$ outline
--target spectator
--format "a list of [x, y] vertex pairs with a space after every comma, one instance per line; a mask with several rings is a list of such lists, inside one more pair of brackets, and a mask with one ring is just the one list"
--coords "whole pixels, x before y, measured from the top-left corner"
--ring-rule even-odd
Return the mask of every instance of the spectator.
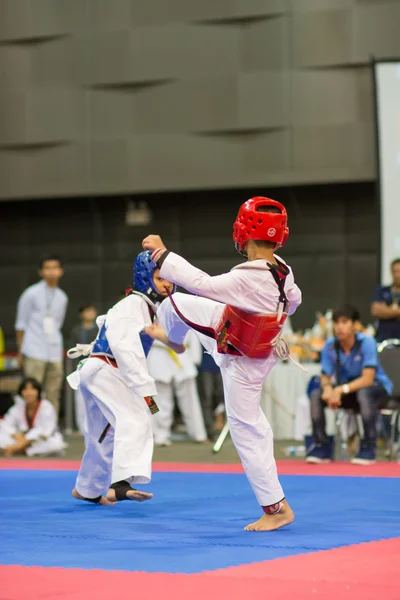
[[376, 340], [379, 342], [389, 339], [400, 339], [400, 257], [391, 262], [391, 269], [393, 281], [391, 285], [387, 286], [378, 285], [375, 290], [372, 301], [371, 312], [372, 316], [377, 319], [377, 327]]
[[156, 382], [157, 392], [157, 404], [160, 411], [152, 416], [152, 422], [155, 445], [160, 446], [169, 446], [171, 442], [170, 438], [172, 429], [174, 406], [174, 392], [175, 392], [179, 409], [190, 438], [197, 442], [205, 442], [207, 438], [196, 382], [197, 366], [201, 358], [201, 345], [195, 334], [190, 331], [185, 338], [186, 352], [178, 356], [169, 348], [160, 342], [155, 341], [148, 355], [148, 366], [149, 372]]
[[[215, 438], [216, 432], [221, 431], [224, 425], [224, 415], [225, 411], [223, 385], [220, 370], [216, 364], [212, 356], [203, 350], [203, 354], [201, 363], [199, 367], [199, 378], [198, 378], [200, 397], [203, 411], [204, 419], [208, 437], [211, 441]], [[215, 416], [215, 424], [214, 421], [214, 414]]]
[[355, 464], [371, 464], [375, 462], [376, 454], [376, 420], [380, 403], [391, 393], [392, 384], [380, 365], [378, 360], [375, 340], [370, 336], [355, 331], [360, 319], [359, 311], [351, 306], [347, 305], [333, 313], [334, 331], [335, 337], [326, 340], [321, 357], [322, 369], [321, 386], [311, 393], [311, 416], [314, 442], [305, 461], [312, 463], [329, 462], [330, 456], [328, 439], [325, 428], [325, 407], [333, 409], [341, 407], [359, 411], [363, 422], [364, 437], [361, 441], [359, 453], [350, 461]]
[[83, 344], [89, 344], [97, 338], [98, 328], [96, 324], [97, 312], [96, 308], [91, 304], [83, 305], [79, 310], [79, 316], [80, 322], [73, 327], [70, 334], [70, 340], [69, 345], [70, 347], [74, 346], [78, 343]]
[[[91, 304], [86, 304], [79, 309], [79, 313], [80, 323], [77, 323], [72, 329], [70, 335], [70, 339], [68, 347], [74, 347], [77, 343], [84, 344], [89, 344], [96, 339], [98, 332], [98, 328], [96, 324], [97, 312], [96, 308]], [[85, 428], [85, 412], [83, 396], [79, 388], [75, 392], [75, 421], [80, 433], [84, 434]]]
[[20, 384], [16, 403], [8, 410], [0, 424], [0, 447], [3, 451], [4, 456], [10, 457], [16, 454], [25, 454], [29, 456], [59, 453], [64, 450], [65, 444], [57, 426], [57, 417], [53, 405], [45, 399], [41, 398], [41, 386], [35, 379], [27, 378]]
[[63, 270], [60, 259], [50, 254], [41, 261], [39, 272], [42, 280], [26, 289], [19, 298], [15, 326], [19, 356], [25, 377], [31, 377], [35, 379], [43, 386], [47, 398], [53, 405], [58, 416], [60, 394], [63, 378], [63, 340], [61, 330], [64, 322], [68, 301], [67, 295], [58, 286], [59, 281], [63, 274]]

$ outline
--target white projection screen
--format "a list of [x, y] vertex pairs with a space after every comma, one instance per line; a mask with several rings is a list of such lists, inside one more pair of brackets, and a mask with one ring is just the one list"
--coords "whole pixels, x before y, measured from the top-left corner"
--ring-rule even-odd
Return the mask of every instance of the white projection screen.
[[400, 258], [400, 57], [398, 60], [380, 61], [374, 63], [374, 72], [376, 104], [378, 158], [378, 168], [381, 211], [381, 283], [387, 284], [391, 283], [390, 262], [396, 258]]

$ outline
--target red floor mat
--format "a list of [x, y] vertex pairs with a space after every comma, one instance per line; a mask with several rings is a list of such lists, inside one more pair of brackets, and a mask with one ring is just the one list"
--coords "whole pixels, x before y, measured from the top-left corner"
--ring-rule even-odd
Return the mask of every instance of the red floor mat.
[[131, 600], [134, 596], [143, 600], [194, 600], [208, 598], [259, 600], [308, 600], [312, 598], [327, 600], [375, 600], [381, 596], [386, 600], [400, 600], [400, 587], [398, 575], [398, 563], [400, 556], [400, 539], [393, 539], [270, 561], [193, 575], [180, 575], [94, 571], [73, 569], [22, 567], [16, 566], [0, 567], [1, 598], [9, 600], [52, 600], [58, 598], [65, 600], [109, 600], [114, 597], [120, 600]]
[[[279, 474], [284, 475], [308, 475], [386, 477], [400, 477], [400, 466], [397, 462], [378, 463], [369, 466], [355, 465], [348, 463], [336, 462], [320, 465], [310, 465], [302, 461], [286, 460], [277, 462]], [[167, 463], [159, 463], [155, 462], [152, 469], [156, 472], [193, 472], [216, 473], [244, 473], [241, 464]], [[64, 460], [36, 460], [18, 459], [14, 460], [0, 459], [0, 469], [55, 470], [79, 470], [80, 461]]]

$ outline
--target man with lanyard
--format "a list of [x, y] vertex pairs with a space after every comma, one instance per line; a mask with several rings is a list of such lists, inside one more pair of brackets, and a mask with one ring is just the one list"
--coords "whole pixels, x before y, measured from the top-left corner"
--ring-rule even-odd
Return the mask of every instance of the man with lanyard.
[[400, 258], [394, 260], [391, 264], [391, 268], [393, 283], [389, 286], [378, 285], [375, 290], [372, 301], [371, 312], [372, 316], [377, 319], [377, 329], [376, 338], [379, 343], [388, 339], [400, 339]]
[[41, 260], [39, 273], [41, 277], [41, 281], [27, 288], [20, 297], [18, 303], [15, 327], [20, 363], [23, 368], [25, 377], [35, 378], [42, 386], [48, 399], [53, 405], [58, 416], [60, 394], [63, 378], [63, 339], [61, 331], [64, 322], [68, 301], [67, 294], [57, 286], [63, 274], [63, 268], [59, 258], [50, 255]]
[[357, 309], [347, 304], [334, 312], [333, 316], [335, 337], [326, 340], [322, 353], [321, 360], [322, 365], [321, 386], [311, 393], [311, 414], [314, 442], [306, 458], [306, 462], [318, 464], [330, 461], [330, 450], [325, 428], [325, 407], [336, 409], [340, 407], [351, 409], [360, 412], [363, 424], [364, 434], [357, 456], [352, 459], [352, 464], [372, 465], [376, 458], [376, 422], [379, 406], [392, 389], [392, 384], [379, 363], [374, 338], [360, 333], [356, 333], [356, 325], [361, 320]]

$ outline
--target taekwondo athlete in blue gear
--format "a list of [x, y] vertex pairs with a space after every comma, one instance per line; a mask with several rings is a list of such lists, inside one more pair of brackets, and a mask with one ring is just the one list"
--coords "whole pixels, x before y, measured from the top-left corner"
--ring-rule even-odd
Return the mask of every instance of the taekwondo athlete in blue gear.
[[142, 501], [150, 499], [152, 495], [132, 489], [130, 484], [147, 483], [151, 480], [151, 465], [153, 450], [153, 436], [151, 422], [151, 413], [158, 409], [152, 397], [157, 393], [153, 378], [148, 373], [146, 357], [153, 339], [158, 339], [179, 353], [184, 351], [184, 346], [175, 344], [169, 341], [162, 327], [154, 321], [159, 301], [173, 290], [173, 285], [159, 277], [159, 272], [154, 264], [151, 271], [147, 259], [151, 252], [142, 252], [135, 261], [135, 289], [97, 320], [99, 334], [89, 350], [78, 345], [68, 353], [74, 358], [79, 353], [89, 355], [83, 366], [67, 379], [72, 387], [80, 387], [84, 399], [87, 418], [87, 430], [85, 434], [85, 451], [75, 487], [72, 493], [75, 498], [103, 504], [110, 504], [118, 500], [128, 499]]

